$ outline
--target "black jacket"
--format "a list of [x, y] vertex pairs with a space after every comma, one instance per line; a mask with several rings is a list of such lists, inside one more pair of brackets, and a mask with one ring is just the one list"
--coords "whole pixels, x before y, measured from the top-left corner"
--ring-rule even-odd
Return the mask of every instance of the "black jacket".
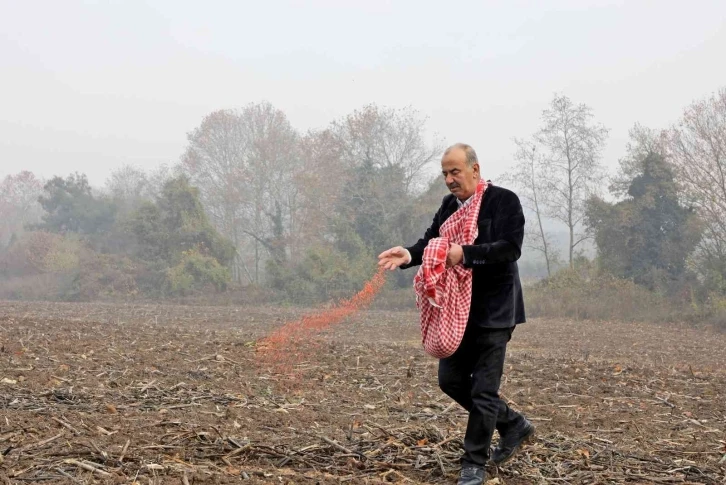
[[[520, 256], [523, 241], [525, 220], [520, 202], [516, 194], [509, 190], [492, 185], [485, 191], [478, 219], [478, 236], [473, 245], [463, 246], [464, 258], [464, 266], [473, 268], [473, 278], [472, 299], [468, 324], [486, 328], [506, 328], [525, 322], [524, 303], [517, 262]], [[400, 267], [403, 269], [421, 264], [424, 249], [430, 239], [439, 237], [439, 227], [459, 208], [454, 194], [449, 194], [444, 199], [424, 237], [408, 249], [412, 258], [411, 263]]]

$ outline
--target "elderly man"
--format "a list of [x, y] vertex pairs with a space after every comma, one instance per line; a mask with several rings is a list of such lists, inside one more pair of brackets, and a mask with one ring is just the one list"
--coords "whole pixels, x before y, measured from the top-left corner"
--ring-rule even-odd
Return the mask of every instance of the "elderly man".
[[[521, 205], [517, 196], [507, 189], [488, 184], [484, 188], [477, 220], [478, 235], [471, 245], [450, 244], [446, 258], [446, 266], [450, 268], [459, 265], [471, 269], [471, 302], [463, 336], [454, 354], [439, 360], [438, 380], [440, 388], [469, 412], [459, 485], [477, 485], [485, 482], [485, 465], [490, 458], [497, 465], [511, 458], [520, 446], [534, 435], [534, 426], [524, 417], [510, 408], [498, 395], [504, 363], [506, 347], [516, 325], [525, 322], [523, 298], [517, 263], [521, 253], [525, 222]], [[451, 193], [445, 197], [430, 226], [420, 240], [411, 247], [395, 247], [379, 254], [379, 265], [391, 270], [421, 265], [425, 249], [431, 240], [440, 236], [440, 227], [458, 210], [463, 210], [474, 200], [477, 189], [482, 190], [480, 168], [475, 151], [470, 145], [456, 144], [446, 150], [441, 161], [442, 174]], [[500, 441], [489, 457], [491, 440], [495, 429], [500, 433]]]

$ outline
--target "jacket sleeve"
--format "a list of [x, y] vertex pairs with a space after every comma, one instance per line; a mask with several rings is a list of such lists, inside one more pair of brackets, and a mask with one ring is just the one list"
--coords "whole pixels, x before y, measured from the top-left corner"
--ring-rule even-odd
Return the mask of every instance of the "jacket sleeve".
[[464, 255], [464, 267], [470, 267], [486, 264], [514, 262], [520, 258], [523, 241], [525, 220], [521, 204], [517, 195], [507, 190], [503, 194], [493, 217], [492, 226], [493, 234], [497, 235], [498, 240], [487, 243], [462, 246]]
[[400, 269], [405, 269], [422, 264], [423, 253], [430, 240], [439, 236], [439, 230], [441, 222], [441, 216], [448, 202], [447, 195], [442, 202], [441, 206], [434, 217], [431, 226], [426, 231], [423, 237], [417, 241], [413, 246], [406, 247], [410, 254], [412, 259], [408, 264], [402, 265], [401, 264]]

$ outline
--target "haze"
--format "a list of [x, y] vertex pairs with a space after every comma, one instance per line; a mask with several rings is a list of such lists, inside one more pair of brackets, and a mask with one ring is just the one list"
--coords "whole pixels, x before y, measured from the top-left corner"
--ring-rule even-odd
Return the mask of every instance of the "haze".
[[0, 18], [0, 176], [26, 169], [44, 178], [79, 171], [87, 174], [93, 185], [101, 185], [112, 170], [127, 163], [144, 169], [178, 161], [186, 145], [186, 136], [209, 112], [267, 100], [286, 113], [297, 130], [321, 127], [369, 103], [393, 107], [411, 106], [430, 117], [429, 128], [447, 143], [465, 141], [477, 148], [487, 175], [496, 176], [512, 162], [514, 136], [526, 137], [537, 129], [540, 114], [556, 91], [593, 108], [596, 119], [611, 130], [603, 161], [612, 170], [623, 153], [628, 129], [636, 122], [659, 129], [675, 122], [685, 105], [718, 89], [726, 78], [726, 1], [668, 2], [563, 1], [553, 2], [330, 2], [105, 2], [3, 2]]

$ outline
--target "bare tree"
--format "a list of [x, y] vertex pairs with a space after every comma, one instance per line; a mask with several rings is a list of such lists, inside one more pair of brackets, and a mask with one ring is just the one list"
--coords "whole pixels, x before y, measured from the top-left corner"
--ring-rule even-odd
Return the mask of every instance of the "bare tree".
[[[267, 254], [277, 258], [284, 257], [291, 223], [294, 219], [297, 206], [294, 174], [297, 169], [297, 135], [284, 114], [268, 103], [249, 104], [241, 110], [225, 110], [212, 113], [204, 119], [201, 126], [188, 135], [189, 145], [182, 159], [183, 169], [200, 190], [203, 201], [212, 221], [220, 231], [233, 241], [239, 251], [233, 274], [239, 282], [244, 273], [250, 282], [260, 283], [260, 265]], [[246, 257], [248, 247], [251, 251], [251, 258]]]
[[251, 200], [245, 190], [247, 139], [238, 113], [232, 110], [220, 110], [206, 116], [199, 127], [188, 134], [189, 145], [181, 160], [182, 169], [190, 178], [192, 183], [200, 189], [200, 196], [211, 222], [226, 236], [232, 240], [238, 252], [233, 269], [233, 278], [239, 282], [243, 273], [252, 281], [253, 277], [241, 257], [240, 247], [243, 239], [240, 230], [242, 224], [244, 204]]
[[441, 147], [425, 144], [425, 119], [413, 110], [393, 110], [368, 106], [332, 124], [329, 129], [309, 133], [301, 137], [290, 124], [285, 114], [268, 103], [249, 104], [241, 109], [218, 111], [207, 116], [199, 127], [188, 135], [189, 145], [182, 159], [183, 170], [200, 190], [202, 200], [214, 225], [236, 244], [238, 256], [233, 273], [239, 282], [245, 276], [251, 283], [259, 283], [262, 275], [262, 263], [267, 259], [281, 260], [300, 256], [306, 247], [328, 237], [329, 223], [342, 193], [348, 189], [351, 197], [362, 196], [375, 199], [388, 208], [392, 206], [383, 194], [353, 194], [355, 187], [345, 186], [353, 168], [368, 163], [393, 175], [404, 196], [414, 191], [427, 164], [440, 154]]
[[372, 104], [355, 111], [343, 119], [333, 123], [332, 129], [338, 136], [344, 148], [344, 158], [346, 162], [355, 166], [365, 162], [376, 168], [383, 168], [399, 172], [402, 177], [403, 189], [407, 195], [424, 188], [425, 184], [424, 170], [432, 162], [440, 157], [443, 147], [440, 142], [428, 143], [425, 139], [427, 119], [413, 108], [397, 109], [376, 106]]
[[541, 253], [545, 260], [548, 276], [551, 276], [553, 266], [557, 258], [557, 250], [551, 240], [551, 236], [545, 231], [543, 221], [545, 215], [546, 199], [550, 194], [547, 187], [548, 181], [546, 175], [546, 160], [535, 142], [515, 138], [514, 142], [517, 148], [515, 155], [516, 164], [511, 171], [503, 175], [502, 179], [512, 184], [518, 188], [518, 194], [524, 207], [528, 208], [535, 216], [537, 225], [526, 225], [525, 243], [529, 248]]
[[0, 212], [2, 216], [0, 220], [0, 245], [7, 244], [13, 234], [18, 234], [24, 231], [26, 226], [40, 222], [43, 211], [38, 201], [38, 197], [43, 193], [43, 182], [30, 171], [22, 171], [17, 174], [6, 176], [0, 183]]
[[709, 271], [715, 270], [721, 273], [721, 278], [726, 277], [726, 87], [706, 99], [695, 102], [686, 108], [680, 122], [669, 131], [668, 144], [671, 159], [677, 169], [678, 181], [683, 188], [687, 198], [699, 211], [705, 227], [704, 233], [700, 246], [700, 256]]
[[127, 212], [132, 210], [138, 206], [143, 200], [147, 200], [153, 198], [152, 187], [145, 171], [130, 165], [124, 165], [112, 171], [105, 184], [105, 192], [111, 197]]
[[255, 240], [255, 281], [259, 282], [261, 256], [259, 251], [261, 246], [275, 259], [280, 260], [286, 258], [291, 224], [296, 219], [298, 190], [293, 181], [298, 167], [297, 160], [298, 135], [289, 122], [285, 114], [268, 103], [247, 105], [240, 114], [247, 143], [246, 161], [249, 172], [248, 181], [253, 189], [253, 202], [247, 206], [248, 221], [252, 223], [242, 231]]
[[291, 226], [293, 233], [299, 236], [292, 239], [290, 248], [293, 259], [300, 255], [305, 247], [312, 246], [330, 237], [329, 230], [336, 211], [336, 205], [349, 177], [348, 168], [341, 160], [343, 148], [338, 137], [329, 129], [318, 131], [310, 131], [300, 139], [299, 152], [299, 169], [295, 176], [295, 185], [298, 189], [298, 208], [295, 219]]
[[[394, 241], [401, 239], [403, 227], [406, 223], [403, 214], [411, 211], [407, 204], [426, 187], [425, 169], [440, 156], [443, 148], [436, 140], [432, 143], [427, 140], [425, 125], [427, 119], [412, 109], [396, 109], [368, 105], [332, 123], [331, 128], [341, 147], [341, 162], [345, 168], [344, 189], [337, 204], [338, 230], [347, 227], [344, 233], [348, 235], [357, 234], [373, 252]], [[356, 244], [352, 244], [347, 250], [355, 250]]]
[[599, 192], [604, 175], [600, 162], [601, 155], [608, 132], [606, 128], [592, 121], [593, 116], [592, 109], [583, 104], [576, 105], [565, 95], [555, 95], [548, 109], [544, 110], [542, 117], [543, 125], [536, 138], [546, 151], [547, 163], [546, 173], [548, 190], [550, 195], [547, 199], [548, 212], [551, 217], [564, 223], [569, 231], [569, 263], [572, 268], [575, 248], [589, 236], [581, 230], [584, 217], [585, 201], [593, 194]]

